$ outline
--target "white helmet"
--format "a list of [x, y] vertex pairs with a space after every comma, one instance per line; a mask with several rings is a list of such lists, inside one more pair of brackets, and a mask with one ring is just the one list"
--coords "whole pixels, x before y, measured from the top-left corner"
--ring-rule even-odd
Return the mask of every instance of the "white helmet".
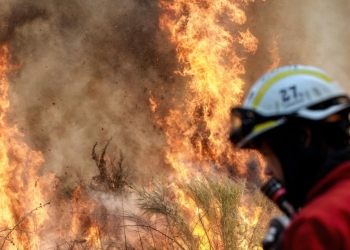
[[287, 122], [288, 117], [297, 117], [309, 120], [321, 120], [326, 118], [333, 114], [350, 107], [350, 102], [347, 93], [329, 76], [323, 71], [315, 67], [298, 65], [280, 67], [279, 68], [267, 74], [257, 81], [251, 89], [242, 107], [232, 109], [232, 117], [230, 137], [231, 141], [239, 148], [243, 146], [254, 138], [270, 130]]

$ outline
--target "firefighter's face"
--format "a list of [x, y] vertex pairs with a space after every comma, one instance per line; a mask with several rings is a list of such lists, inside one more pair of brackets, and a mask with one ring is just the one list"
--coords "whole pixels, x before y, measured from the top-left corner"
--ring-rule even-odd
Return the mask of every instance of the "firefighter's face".
[[263, 140], [258, 150], [263, 156], [266, 162], [266, 164], [264, 170], [264, 174], [268, 176], [274, 177], [283, 183], [284, 183], [284, 179], [282, 167], [280, 162], [276, 155], [272, 150], [270, 146]]

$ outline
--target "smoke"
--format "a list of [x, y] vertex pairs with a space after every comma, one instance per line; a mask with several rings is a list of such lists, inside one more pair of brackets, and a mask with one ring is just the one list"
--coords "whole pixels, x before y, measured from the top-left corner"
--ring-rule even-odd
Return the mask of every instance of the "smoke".
[[166, 35], [158, 29], [158, 8], [156, 0], [86, 1], [71, 0], [63, 1], [2, 1], [1, 23], [5, 24], [0, 28], [0, 42], [8, 44], [14, 60], [18, 63], [22, 63], [22, 67], [10, 76], [10, 95], [11, 108], [8, 119], [12, 124], [16, 124], [25, 135], [26, 142], [32, 149], [41, 151], [46, 159], [41, 173], [51, 172], [68, 177], [75, 176], [76, 172], [88, 179], [98, 171], [90, 157], [93, 143], [99, 142], [102, 148], [108, 139], [112, 138], [109, 154], [119, 154], [119, 149], [124, 152], [130, 164], [137, 168], [138, 174], [146, 176], [153, 172], [161, 173], [169, 170], [163, 162], [162, 152], [165, 142], [161, 127], [154, 122], [154, 115], [149, 108], [149, 97], [153, 96], [162, 103], [157, 111], [159, 114], [173, 105], [168, 95], [181, 85], [181, 79], [173, 74], [178, 67], [173, 46], [169, 44]]
[[11, 5], [5, 5], [3, 6], [5, 10], [2, 11], [2, 20], [3, 25], [0, 30], [0, 43], [3, 44], [12, 39], [12, 37], [16, 28], [24, 25], [28, 22], [33, 21], [39, 18], [47, 19], [47, 14], [45, 10], [41, 9], [34, 5], [27, 3], [29, 4], [15, 4], [15, 6]]
[[[185, 90], [184, 84], [187, 80], [173, 72], [181, 67], [177, 62], [175, 48], [169, 41], [166, 33], [160, 30], [158, 23], [159, 13], [158, 0], [84, 1], [1, 1], [2, 8], [0, 19], [3, 24], [0, 29], [0, 43], [9, 45], [14, 60], [22, 63], [22, 67], [11, 75], [10, 95], [11, 107], [8, 119], [12, 124], [16, 124], [25, 135], [26, 142], [32, 149], [42, 151], [46, 160], [41, 173], [53, 172], [66, 177], [74, 176], [76, 172], [89, 179], [97, 170], [90, 158], [92, 145], [97, 141], [102, 145], [113, 136], [110, 155], [123, 150], [130, 164], [136, 167], [139, 176], [147, 176], [151, 173], [169, 172], [170, 168], [164, 163], [163, 149], [166, 145], [162, 127], [155, 122], [155, 116], [164, 116], [167, 111], [179, 102]], [[245, 92], [263, 74], [275, 66], [298, 63], [315, 65], [329, 72], [350, 91], [348, 83], [349, 78], [347, 60], [350, 55], [350, 50], [347, 45], [350, 34], [347, 25], [349, 3], [344, 0], [323, 2], [307, 1], [271, 1], [251, 2], [246, 9], [248, 20], [246, 24], [238, 28], [242, 31], [249, 29], [259, 40], [258, 51], [254, 55], [241, 54], [246, 57]], [[159, 104], [155, 115], [149, 109], [149, 97], [153, 97]], [[228, 31], [238, 27], [227, 27]]]
[[274, 48], [278, 53], [280, 60], [279, 65], [300, 64], [313, 65], [321, 68], [327, 72], [343, 85], [350, 92], [350, 86], [348, 83], [350, 79], [348, 59], [350, 55], [349, 41], [350, 35], [350, 31], [348, 27], [350, 4], [347, 0], [325, 1], [300, 0], [292, 1], [271, 1], [267, 0], [266, 2], [258, 2], [250, 5], [248, 16], [250, 16], [249, 26], [253, 34], [259, 38], [259, 49], [255, 55], [247, 59], [247, 73], [245, 77], [247, 83], [246, 90], [263, 74], [268, 71], [273, 62]]
[[[78, 173], [88, 179], [98, 172], [90, 157], [92, 146], [96, 141], [102, 145], [111, 138], [110, 154], [117, 154], [119, 150], [123, 150], [130, 164], [136, 167], [138, 176], [149, 176], [153, 173], [167, 173], [170, 169], [164, 162], [164, 148], [166, 144], [162, 127], [155, 122], [155, 116], [163, 116], [183, 97], [185, 78], [173, 73], [181, 67], [177, 62], [175, 48], [168, 40], [168, 34], [160, 30], [158, 23], [159, 13], [158, 0], [84, 1], [1, 1], [2, 8], [0, 18], [2, 24], [0, 28], [0, 44], [8, 44], [14, 60], [22, 63], [21, 69], [11, 75], [10, 97], [11, 107], [8, 119], [12, 124], [16, 124], [25, 135], [26, 142], [31, 148], [42, 152], [45, 158], [42, 173], [53, 172], [68, 179]], [[245, 92], [264, 73], [277, 65], [301, 63], [315, 65], [329, 72], [349, 90], [347, 58], [350, 54], [347, 44], [350, 33], [347, 26], [349, 3], [344, 0], [327, 2], [303, 1], [270, 1], [251, 2], [246, 9], [248, 20], [246, 24], [239, 28], [241, 32], [248, 29], [260, 40], [256, 54], [241, 54], [246, 57]], [[153, 97], [159, 104], [155, 115], [149, 108], [149, 97]], [[235, 25], [227, 30], [237, 29]]]
[[[6, 117], [10, 125], [16, 125], [25, 136], [21, 138], [31, 149], [42, 152], [45, 160], [41, 167], [39, 185], [51, 173], [55, 174], [58, 181], [45, 188], [45, 200], [49, 195], [51, 204], [45, 211], [50, 219], [45, 222], [41, 245], [54, 245], [61, 241], [73, 240], [86, 237], [97, 220], [103, 237], [111, 235], [119, 237], [121, 211], [136, 211], [132, 194], [124, 198], [116, 193], [106, 193], [83, 187], [76, 189], [80, 184], [92, 184], [91, 178], [99, 173], [91, 154], [93, 145], [98, 142], [97, 151], [102, 150], [108, 140], [112, 138], [107, 150], [110, 156], [118, 157], [120, 149], [126, 157], [125, 164], [132, 166], [135, 171], [135, 181], [147, 182], [155, 174], [159, 175], [171, 173], [171, 169], [164, 161], [165, 136], [162, 127], [156, 123], [155, 116], [162, 116], [176, 103], [172, 101], [174, 91], [180, 93], [185, 81], [172, 73], [179, 68], [176, 58], [175, 49], [169, 42], [166, 34], [160, 30], [158, 24], [159, 12], [157, 0], [82, 1], [76, 0], [32, 1], [10, 1], [0, 0], [0, 45], [7, 44], [12, 55], [13, 64], [21, 65], [9, 75], [10, 87], [9, 91], [10, 109]], [[158, 106], [154, 114], [150, 108], [149, 97], [155, 98]], [[33, 208], [23, 204], [24, 210]], [[60, 221], [51, 218], [62, 218]]]

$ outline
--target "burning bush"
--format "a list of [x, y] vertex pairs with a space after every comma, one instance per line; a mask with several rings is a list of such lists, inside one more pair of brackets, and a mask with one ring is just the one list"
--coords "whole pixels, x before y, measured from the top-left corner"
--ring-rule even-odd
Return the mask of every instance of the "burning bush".
[[[130, 166], [124, 163], [125, 158], [119, 158], [117, 165], [113, 165], [114, 160], [107, 156], [106, 152], [109, 142], [102, 150], [100, 155], [95, 152], [96, 144], [94, 145], [92, 153], [93, 158], [99, 171], [99, 175], [93, 177], [91, 185], [79, 181], [79, 186], [74, 189], [70, 198], [66, 200], [72, 208], [72, 224], [69, 225], [75, 233], [61, 240], [60, 249], [177, 249], [186, 250], [209, 249], [218, 250], [231, 249], [260, 249], [260, 242], [271, 214], [276, 212], [271, 204], [261, 195], [256, 188], [250, 185], [244, 180], [233, 179], [223, 176], [200, 177], [188, 183], [170, 182], [156, 176], [149, 186], [132, 183], [130, 177]], [[113, 199], [111, 204], [104, 203], [108, 199]], [[113, 170], [116, 166], [118, 170]]]

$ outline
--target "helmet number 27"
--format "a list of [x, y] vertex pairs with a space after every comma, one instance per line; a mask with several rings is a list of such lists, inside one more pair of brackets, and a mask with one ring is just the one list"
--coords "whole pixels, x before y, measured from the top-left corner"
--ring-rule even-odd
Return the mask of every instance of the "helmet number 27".
[[282, 100], [282, 105], [286, 108], [302, 103], [304, 101], [303, 94], [297, 91], [297, 87], [295, 85], [288, 88], [281, 89], [280, 92]]
[[281, 93], [283, 102], [288, 102], [292, 100], [290, 99], [297, 99], [298, 97], [297, 90], [296, 86], [292, 86], [287, 89], [283, 89], [279, 92]]

